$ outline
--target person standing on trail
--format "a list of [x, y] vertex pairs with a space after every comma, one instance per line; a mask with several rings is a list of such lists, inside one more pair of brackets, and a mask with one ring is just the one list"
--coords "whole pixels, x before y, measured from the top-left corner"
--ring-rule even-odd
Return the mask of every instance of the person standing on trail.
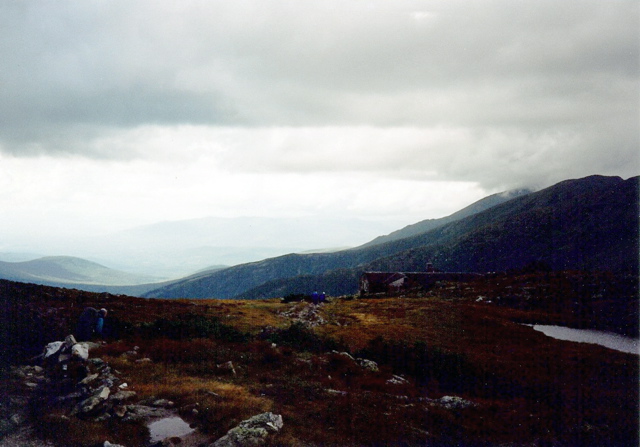
[[103, 337], [104, 320], [107, 314], [107, 310], [103, 308], [99, 310], [91, 307], [86, 307], [80, 316], [78, 322], [76, 329], [76, 337], [77, 341], [88, 341], [95, 337]]

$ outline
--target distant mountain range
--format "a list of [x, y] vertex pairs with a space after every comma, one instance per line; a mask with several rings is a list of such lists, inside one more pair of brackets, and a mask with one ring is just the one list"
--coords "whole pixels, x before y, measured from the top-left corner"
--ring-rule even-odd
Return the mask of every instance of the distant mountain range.
[[15, 281], [94, 291], [106, 291], [125, 293], [142, 293], [158, 286], [158, 278], [133, 274], [108, 268], [100, 264], [76, 257], [60, 256], [56, 257], [44, 257], [33, 260], [18, 262], [10, 262], [0, 261], [0, 278]]
[[583, 179], [565, 181], [537, 192], [518, 191], [510, 195], [492, 196], [446, 218], [426, 221], [374, 240], [360, 247], [333, 253], [292, 254], [241, 265], [177, 281], [143, 295], [148, 297], [169, 298], [261, 298], [323, 290], [331, 295], [351, 294], [357, 291], [357, 279], [361, 272], [369, 270], [392, 271], [422, 271], [428, 261], [444, 271], [468, 271], [483, 272], [522, 268], [531, 263], [544, 263], [553, 269], [584, 269], [638, 272], [638, 177], [624, 180], [618, 177], [591, 176]]
[[179, 278], [213, 265], [236, 265], [292, 253], [322, 250], [333, 247], [352, 247], [398, 227], [398, 222], [380, 222], [367, 220], [324, 217], [278, 218], [252, 217], [221, 218], [217, 216], [196, 219], [162, 222], [77, 241], [69, 241], [64, 246], [67, 252], [79, 257], [92, 259], [121, 270], [171, 279]]

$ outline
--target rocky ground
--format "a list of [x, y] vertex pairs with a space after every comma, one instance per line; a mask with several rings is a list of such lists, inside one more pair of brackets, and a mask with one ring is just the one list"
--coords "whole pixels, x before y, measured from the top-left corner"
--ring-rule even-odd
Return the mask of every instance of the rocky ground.
[[[71, 334], [63, 341], [50, 343], [45, 347], [42, 355], [33, 360], [33, 365], [13, 366], [4, 380], [3, 396], [0, 405], [0, 447], [53, 447], [73, 443], [61, 433], [62, 438], [59, 444], [42, 438], [41, 433], [47, 429], [42, 424], [67, 422], [71, 425], [75, 418], [102, 424], [130, 424], [150, 429], [148, 439], [143, 445], [156, 447], [180, 445], [186, 447], [204, 446], [231, 447], [261, 445], [270, 434], [279, 431], [283, 425], [282, 416], [269, 413], [261, 414], [242, 422], [223, 437], [212, 443], [208, 437], [183, 420], [173, 402], [163, 399], [136, 400], [136, 395], [109, 365], [100, 358], [89, 358], [90, 349], [102, 346], [94, 343], [78, 343]], [[141, 445], [138, 439], [128, 446], [112, 443], [108, 438], [99, 444], [105, 447], [128, 447]], [[197, 415], [197, 408], [192, 408], [192, 412]], [[140, 358], [139, 363], [150, 359]]]

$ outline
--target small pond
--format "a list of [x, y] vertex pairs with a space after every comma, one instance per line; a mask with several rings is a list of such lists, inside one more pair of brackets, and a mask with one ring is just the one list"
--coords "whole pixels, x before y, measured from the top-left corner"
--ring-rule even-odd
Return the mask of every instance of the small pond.
[[550, 337], [563, 340], [585, 343], [597, 344], [608, 348], [627, 353], [639, 355], [639, 341], [636, 339], [609, 332], [595, 330], [579, 329], [575, 329], [561, 326], [536, 324], [531, 326], [534, 330], [539, 331]]
[[193, 433], [194, 431], [183, 419], [177, 416], [164, 418], [153, 422], [148, 425], [148, 427], [150, 432], [151, 442], [154, 443], [161, 441], [169, 437], [182, 437]]

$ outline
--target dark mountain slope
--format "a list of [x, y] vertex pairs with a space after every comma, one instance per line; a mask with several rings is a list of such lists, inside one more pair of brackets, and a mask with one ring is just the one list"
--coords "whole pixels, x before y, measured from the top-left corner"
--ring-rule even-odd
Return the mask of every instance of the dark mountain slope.
[[[490, 271], [521, 267], [532, 262], [544, 262], [554, 269], [580, 269], [633, 270], [638, 264], [638, 178], [623, 180], [617, 177], [592, 176], [582, 179], [565, 181], [538, 192], [521, 196], [481, 212], [412, 237], [330, 254], [289, 255], [234, 267], [191, 280], [187, 279], [149, 293], [149, 297], [229, 298], [237, 296], [248, 297], [252, 290], [259, 287], [259, 296], [272, 296], [309, 291], [288, 288], [286, 278], [295, 278], [289, 283], [301, 285], [300, 276], [330, 275], [333, 290], [327, 292], [353, 293], [356, 286], [353, 282], [354, 272], [366, 270], [390, 270], [421, 271], [428, 260], [446, 271]], [[318, 281], [308, 279], [302, 282], [308, 285]], [[343, 273], [330, 272], [343, 268]], [[338, 280], [342, 273], [345, 281]]]
[[530, 194], [532, 191], [528, 189], [518, 189], [491, 195], [478, 201], [449, 216], [436, 219], [428, 219], [408, 226], [384, 236], [380, 236], [369, 242], [361, 246], [362, 248], [402, 239], [422, 234], [449, 223], [454, 222], [483, 211], [520, 196]]
[[370, 264], [371, 269], [409, 270], [418, 269], [429, 259], [444, 270], [486, 271], [519, 268], [531, 262], [544, 262], [554, 269], [583, 269], [625, 271], [638, 271], [638, 176], [625, 181], [616, 177], [593, 176], [578, 180], [565, 181], [537, 193], [515, 199], [486, 211], [402, 242], [414, 247], [410, 249]]
[[336, 269], [352, 268], [409, 248], [412, 246], [396, 242], [404, 236], [411, 235], [422, 230], [426, 231], [484, 210], [503, 202], [509, 198], [527, 194], [529, 190], [516, 190], [489, 196], [445, 218], [424, 221], [375, 240], [356, 248], [332, 253], [291, 254], [252, 263], [244, 264], [215, 272], [210, 275], [193, 275], [147, 293], [143, 296], [154, 298], [178, 298], [182, 297], [205, 298], [211, 297], [222, 298], [231, 298], [271, 280], [278, 280], [305, 275], [317, 275]]
[[638, 275], [638, 177], [627, 180], [595, 176], [583, 179], [563, 182], [533, 195], [519, 198], [476, 215], [417, 236], [393, 243], [396, 249], [406, 247], [392, 256], [378, 258], [372, 262], [346, 270], [327, 272], [319, 276], [305, 276], [271, 281], [241, 294], [237, 298], [272, 297], [324, 289], [331, 295], [351, 294], [357, 292], [357, 278], [362, 271], [421, 271], [428, 261], [447, 271], [499, 271], [521, 268], [533, 263], [542, 263], [553, 269], [578, 269], [628, 272]]

